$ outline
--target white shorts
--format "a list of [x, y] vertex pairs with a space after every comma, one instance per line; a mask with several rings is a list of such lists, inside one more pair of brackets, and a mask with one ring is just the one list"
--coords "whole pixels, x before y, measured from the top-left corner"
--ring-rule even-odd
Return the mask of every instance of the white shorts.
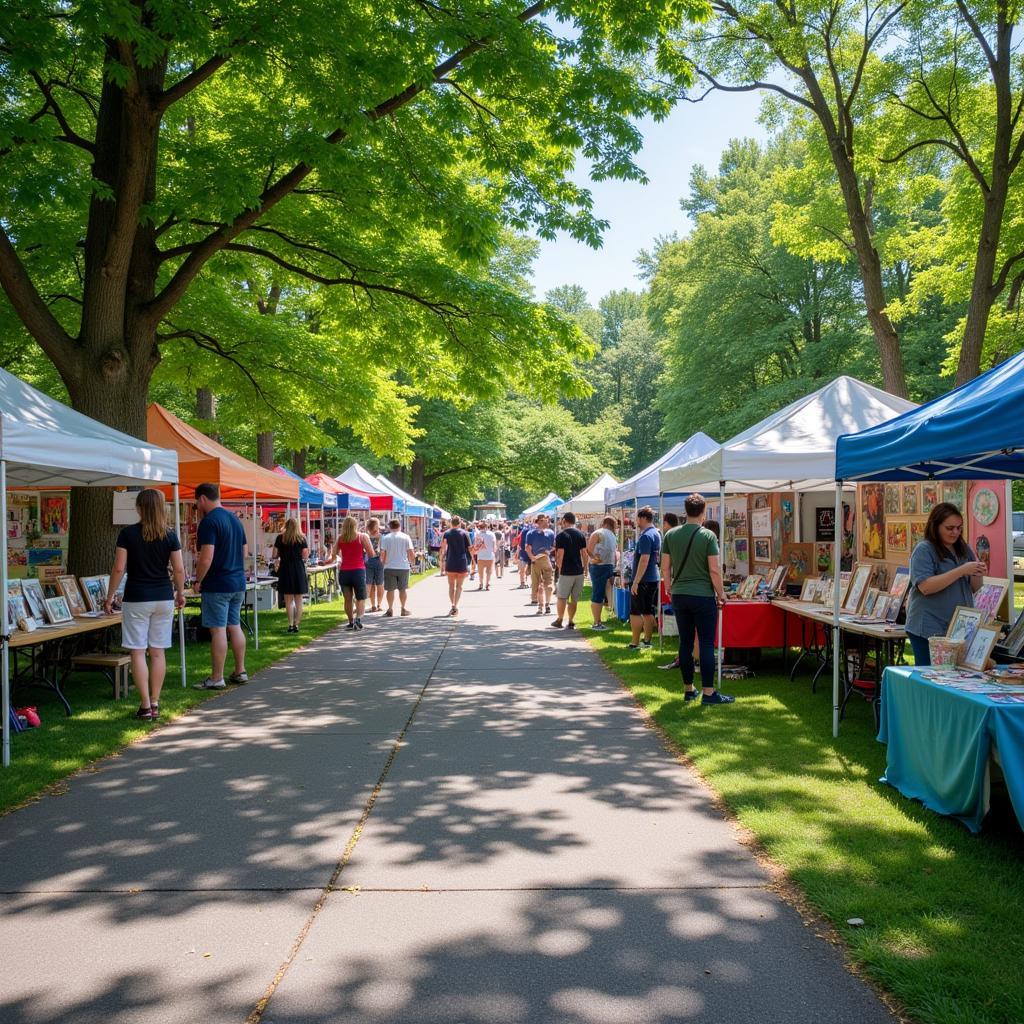
[[174, 600], [140, 602], [124, 602], [122, 606], [122, 646], [129, 650], [144, 650], [148, 648], [170, 648], [172, 644], [172, 629], [174, 605]]

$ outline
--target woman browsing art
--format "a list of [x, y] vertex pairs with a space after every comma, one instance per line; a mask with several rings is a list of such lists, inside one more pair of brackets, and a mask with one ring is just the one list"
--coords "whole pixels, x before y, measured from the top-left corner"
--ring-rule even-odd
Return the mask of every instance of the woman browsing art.
[[915, 546], [910, 559], [910, 580], [906, 628], [917, 666], [930, 664], [928, 637], [946, 634], [957, 606], [973, 606], [973, 594], [982, 586], [985, 567], [963, 539], [963, 518], [957, 506], [944, 501], [932, 509], [926, 524], [924, 539]]

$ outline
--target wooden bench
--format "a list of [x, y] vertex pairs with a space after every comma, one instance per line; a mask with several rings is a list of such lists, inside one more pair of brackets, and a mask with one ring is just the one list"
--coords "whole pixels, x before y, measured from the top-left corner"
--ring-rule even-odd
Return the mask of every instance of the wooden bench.
[[114, 700], [120, 700], [129, 696], [131, 689], [130, 669], [131, 659], [130, 655], [119, 653], [87, 653], [73, 656], [71, 660], [73, 667], [98, 669], [104, 673], [113, 685]]

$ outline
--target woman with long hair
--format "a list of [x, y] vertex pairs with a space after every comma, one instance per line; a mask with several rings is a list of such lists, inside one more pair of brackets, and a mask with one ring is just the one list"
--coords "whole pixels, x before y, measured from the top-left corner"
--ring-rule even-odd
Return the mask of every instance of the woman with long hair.
[[[143, 721], [155, 721], [160, 715], [159, 698], [166, 674], [165, 650], [172, 645], [172, 628], [174, 608], [184, 607], [184, 570], [180, 542], [174, 531], [168, 528], [164, 495], [155, 489], [148, 488], [138, 492], [135, 505], [140, 521], [121, 530], [117, 538], [115, 555], [104, 610], [111, 614], [113, 597], [126, 571], [127, 579], [122, 606], [122, 644], [130, 652], [132, 676], [140, 697], [140, 706], [134, 717]], [[173, 586], [168, 570], [169, 566], [173, 576]]]
[[374, 556], [374, 550], [366, 533], [359, 531], [357, 520], [348, 515], [342, 522], [334, 555], [338, 565], [338, 579], [343, 595], [349, 630], [362, 630], [367, 590], [366, 559]]
[[370, 612], [379, 612], [383, 610], [384, 592], [384, 568], [381, 556], [381, 543], [382, 537], [379, 520], [375, 517], [371, 517], [367, 522], [366, 533], [374, 552], [373, 556], [367, 556], [365, 564]]
[[298, 633], [303, 611], [303, 596], [309, 593], [308, 577], [305, 562], [308, 551], [308, 544], [295, 518], [288, 518], [283, 531], [275, 540], [274, 547], [278, 561], [278, 590], [283, 598], [287, 616], [289, 633]]
[[955, 609], [960, 605], [973, 606], [973, 593], [982, 586], [985, 567], [963, 539], [963, 516], [953, 503], [941, 502], [933, 508], [926, 523], [924, 539], [915, 546], [910, 558], [910, 587], [907, 598], [906, 630], [917, 665], [930, 665], [929, 637], [946, 634]]

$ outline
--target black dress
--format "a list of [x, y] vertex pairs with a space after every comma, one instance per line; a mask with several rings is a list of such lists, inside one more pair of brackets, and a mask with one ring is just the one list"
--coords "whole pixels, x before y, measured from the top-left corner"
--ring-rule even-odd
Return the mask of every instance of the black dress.
[[303, 560], [303, 553], [307, 550], [308, 546], [305, 540], [297, 544], [285, 544], [281, 534], [277, 536], [274, 545], [279, 557], [277, 590], [280, 595], [307, 595], [309, 591], [307, 572]]

